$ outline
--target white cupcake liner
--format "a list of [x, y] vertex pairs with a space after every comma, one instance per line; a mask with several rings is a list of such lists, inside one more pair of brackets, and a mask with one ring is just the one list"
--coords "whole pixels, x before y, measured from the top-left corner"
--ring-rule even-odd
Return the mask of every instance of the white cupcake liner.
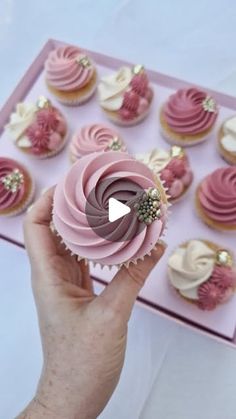
[[160, 132], [163, 138], [171, 145], [177, 145], [183, 147], [192, 147], [201, 143], [209, 139], [209, 138], [212, 134], [212, 130], [208, 133], [200, 138], [196, 140], [194, 139], [195, 140], [188, 139], [190, 140], [185, 140], [177, 139], [164, 129], [164, 128], [161, 123], [160, 126]]
[[66, 99], [62, 99], [55, 95], [54, 96], [58, 101], [64, 105], [72, 107], [81, 105], [85, 103], [95, 94], [97, 87], [97, 83], [95, 83], [91, 88], [86, 95], [84, 95], [79, 98], [72, 100]]

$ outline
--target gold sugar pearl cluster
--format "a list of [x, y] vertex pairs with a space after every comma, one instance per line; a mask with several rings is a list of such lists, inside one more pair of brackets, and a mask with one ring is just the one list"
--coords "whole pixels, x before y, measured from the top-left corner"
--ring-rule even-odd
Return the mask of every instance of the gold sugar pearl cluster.
[[7, 191], [11, 191], [13, 193], [17, 192], [20, 188], [24, 181], [24, 177], [22, 173], [18, 170], [20, 169], [14, 169], [11, 173], [2, 178], [1, 181]]
[[161, 218], [161, 196], [159, 190], [155, 188], [149, 188], [142, 196], [139, 202], [135, 204], [134, 208], [135, 208], [138, 219], [140, 222], [144, 222], [145, 224], [149, 225], [154, 221]]
[[117, 136], [113, 138], [109, 146], [109, 150], [110, 149], [114, 151], [118, 151], [120, 150], [122, 146], [121, 142]]
[[216, 112], [217, 108], [216, 103], [212, 97], [208, 96], [206, 96], [206, 97], [202, 102], [202, 106], [205, 111], [213, 113]]
[[227, 250], [223, 249], [219, 249], [216, 253], [216, 264], [221, 266], [232, 267], [233, 265], [233, 259], [231, 255]]
[[43, 96], [39, 96], [38, 100], [37, 100], [36, 104], [39, 110], [40, 109], [48, 108], [52, 105], [51, 104], [50, 100]]
[[80, 56], [76, 58], [76, 62], [81, 65], [85, 68], [91, 66], [91, 63], [89, 59], [86, 55], [82, 56], [82, 57]]

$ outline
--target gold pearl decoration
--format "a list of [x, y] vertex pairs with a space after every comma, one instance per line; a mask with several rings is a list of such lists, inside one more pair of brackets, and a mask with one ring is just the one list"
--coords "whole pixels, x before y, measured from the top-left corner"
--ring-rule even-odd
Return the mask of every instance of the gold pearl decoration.
[[120, 139], [119, 140], [118, 136], [117, 136], [113, 138], [109, 146], [109, 150], [110, 149], [114, 151], [119, 151], [121, 149], [122, 145]]
[[136, 66], [135, 64], [132, 70], [135, 75], [139, 74], [143, 72], [144, 72], [144, 66], [140, 64], [136, 64]]
[[204, 110], [208, 112], [215, 113], [217, 109], [216, 104], [216, 103], [212, 97], [208, 96], [206, 96], [206, 97], [202, 102], [202, 106]]
[[233, 263], [233, 259], [231, 255], [227, 250], [223, 249], [219, 249], [216, 253], [216, 264], [223, 266], [225, 266], [232, 267]]
[[43, 96], [39, 96], [38, 100], [37, 100], [36, 104], [38, 108], [38, 109], [42, 109], [47, 108], [51, 106], [51, 102], [47, 98]]
[[184, 152], [183, 148], [182, 148], [178, 146], [175, 145], [171, 147], [170, 154], [171, 158], [176, 158], [174, 157], [181, 158], [185, 156], [185, 152]]
[[148, 190], [144, 192], [138, 203], [135, 204], [134, 207], [135, 208], [137, 217], [140, 222], [144, 222], [147, 225], [149, 225], [154, 221], [160, 218], [161, 216], [161, 196], [159, 190], [155, 188], [149, 188]]
[[15, 193], [19, 190], [21, 186], [24, 182], [24, 178], [23, 174], [18, 170], [20, 169], [14, 169], [13, 171], [1, 179], [2, 184], [3, 184], [5, 189], [10, 192]]
[[81, 65], [85, 68], [91, 66], [91, 63], [89, 59], [86, 55], [82, 56], [82, 57], [80, 56], [76, 58], [76, 62]]

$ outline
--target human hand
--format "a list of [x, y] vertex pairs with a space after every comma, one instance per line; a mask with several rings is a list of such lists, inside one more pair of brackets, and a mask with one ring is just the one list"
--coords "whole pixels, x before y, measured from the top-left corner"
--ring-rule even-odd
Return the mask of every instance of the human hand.
[[39, 199], [26, 216], [24, 226], [25, 242], [31, 265], [32, 281], [32, 286], [37, 309], [42, 343], [44, 362], [43, 369], [36, 395], [29, 407], [18, 418], [37, 418], [89, 419], [96, 418], [104, 408], [111, 396], [118, 382], [124, 360], [127, 334], [127, 326], [135, 300], [148, 275], [164, 253], [165, 246], [162, 241], [151, 254], [136, 264], [130, 264], [129, 268], [122, 267], [110, 283], [99, 296], [94, 295], [92, 279], [89, 274], [89, 268], [84, 261], [78, 262], [76, 257], [71, 255], [60, 242], [58, 237], [51, 232], [50, 227], [53, 192], [53, 188]]

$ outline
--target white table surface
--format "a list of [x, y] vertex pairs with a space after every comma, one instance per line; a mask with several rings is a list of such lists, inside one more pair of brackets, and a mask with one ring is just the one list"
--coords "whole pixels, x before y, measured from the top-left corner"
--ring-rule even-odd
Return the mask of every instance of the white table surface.
[[[236, 28], [236, 0], [200, 0], [193, 2], [186, 0], [149, 0], [145, 2], [140, 0], [57, 0], [36, 2], [27, 0], [0, 0], [0, 106], [4, 102], [44, 42], [50, 37], [76, 43], [82, 46], [132, 61], [144, 63], [148, 67], [207, 86], [217, 88], [236, 95], [236, 57], [235, 50]], [[118, 388], [100, 419], [200, 419], [236, 419], [235, 389], [236, 385], [236, 351], [160, 317], [136, 305], [130, 324], [126, 362]], [[28, 262], [24, 251], [0, 240], [0, 419], [12, 419], [33, 395], [41, 366], [42, 358], [35, 310], [30, 288]]]

